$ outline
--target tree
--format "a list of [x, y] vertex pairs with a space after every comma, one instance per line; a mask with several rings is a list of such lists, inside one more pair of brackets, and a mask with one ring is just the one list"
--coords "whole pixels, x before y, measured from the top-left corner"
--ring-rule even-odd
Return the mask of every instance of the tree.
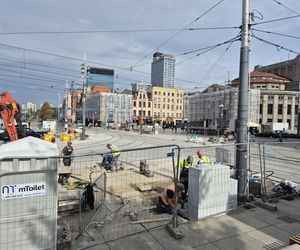
[[55, 119], [55, 113], [53, 109], [48, 102], [45, 102], [42, 106], [39, 112], [39, 119], [42, 121], [51, 119]]

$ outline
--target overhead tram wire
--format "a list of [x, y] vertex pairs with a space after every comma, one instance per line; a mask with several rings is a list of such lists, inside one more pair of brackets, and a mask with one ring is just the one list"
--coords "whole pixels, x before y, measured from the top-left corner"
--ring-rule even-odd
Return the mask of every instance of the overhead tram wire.
[[66, 80], [65, 79], [49, 78], [51, 77], [42, 76], [34, 74], [26, 73], [26, 72], [10, 70], [6, 69], [0, 68], [1, 71], [11, 72], [12, 73], [16, 73], [20, 75], [20, 76], [24, 75], [26, 76], [39, 77], [35, 80], [38, 80], [53, 81], [61, 83], [65, 83]]
[[298, 54], [296, 55], [300, 54], [300, 52], [295, 51], [291, 49], [289, 49], [278, 44], [276, 44], [272, 42], [266, 40], [258, 37], [253, 34], [253, 31], [251, 36], [262, 42], [273, 46], [276, 47], [276, 48], [278, 51], [283, 50], [293, 53]]
[[20, 65], [19, 66], [15, 65], [11, 65], [5, 64], [0, 63], [0, 66], [12, 68], [17, 68], [21, 70], [34, 71], [44, 73], [57, 75], [62, 76], [66, 76], [76, 78], [80, 78], [80, 74], [79, 74], [80, 72], [78, 71], [78, 76], [73, 75], [65, 74], [62, 73], [49, 71], [37, 69], [24, 67]]
[[299, 15], [299, 13], [285, 5], [277, 0], [273, 0], [274, 2], [286, 9], [294, 13], [295, 14]]
[[[9, 83], [14, 84], [16, 84], [28, 86], [41, 87], [45, 89], [50, 90], [50, 89], [55, 90], [55, 89], [58, 90], [62, 91], [65, 89], [63, 88], [59, 88], [51, 86], [46, 86], [39, 84], [30, 83], [21, 81], [11, 80], [13, 79], [0, 78], [0, 81], [11, 82]], [[0, 82], [0, 86], [1, 86], [1, 82]], [[1, 73], [0, 76], [2, 76]]]
[[188, 58], [187, 58], [180, 62], [175, 65], [179, 65], [199, 56], [216, 48], [226, 44], [235, 42], [240, 40], [240, 34], [235, 37], [228, 40], [222, 43], [218, 43], [218, 44], [206, 47], [199, 49], [197, 49], [182, 53], [176, 56], [182, 56], [194, 53], [199, 51], [203, 51], [199, 53]]
[[[0, 46], [2, 46], [16, 49], [28, 51], [34, 53], [38, 53], [44, 55], [56, 57], [61, 58], [68, 60], [76, 61], [82, 63], [82, 59], [73, 57], [65, 56], [52, 53], [46, 52], [30, 49], [20, 47], [11, 45], [5, 44], [0, 43]], [[112, 65], [106, 64], [101, 63], [92, 61], [87, 61], [87, 63], [97, 65], [124, 70], [131, 72], [131, 71], [134, 72], [146, 75], [151, 75], [151, 73], [133, 69], [130, 69], [130, 66], [129, 68]], [[179, 80], [180, 81], [189, 83], [193, 81], [175, 78], [175, 80]]]
[[297, 39], [300, 39], [300, 36], [297, 36], [285, 34], [274, 32], [266, 30], [262, 30], [253, 28], [252, 30], [254, 31], [270, 34], [272, 34], [285, 37]]
[[286, 20], [292, 19], [300, 17], [300, 14], [292, 16], [291, 16], [275, 19], [270, 20], [254, 23], [250, 25], [253, 26], [254, 26], [263, 24], [276, 22]]
[[155, 52], [159, 50], [159, 49], [170, 41], [181, 33], [186, 29], [190, 27], [192, 24], [196, 22], [204, 16], [214, 9], [224, 1], [226, 0], [220, 0], [219, 2], [215, 4], [199, 16], [180, 30], [166, 40], [157, 47], [150, 53], [146, 55], [136, 62], [135, 64], [131, 65], [131, 68], [136, 67], [138, 67], [138, 64], [141, 62], [150, 55], [151, 55]]
[[189, 31], [214, 30], [218, 30], [235, 29], [240, 27], [220, 26], [222, 27], [208, 27], [182, 28], [178, 28], [158, 29], [147, 29], [127, 30], [90, 30], [82, 31], [84, 30], [74, 31], [26, 31], [6, 32], [0, 32], [0, 35], [35, 35], [42, 34], [40, 35], [47, 34], [83, 34], [104, 33], [131, 33], [152, 32], [162, 32], [181, 31], [179, 32], [185, 31]]
[[218, 64], [224, 56], [228, 51], [232, 45], [235, 41], [233, 40], [225, 50], [218, 58], [215, 62], [210, 68], [202, 79], [201, 78], [200, 85], [201, 85], [205, 79], [210, 73]]
[[0, 60], [3, 60], [16, 63], [19, 63], [26, 66], [26, 65], [30, 65], [49, 68], [60, 70], [63, 71], [67, 71], [74, 72], [78, 73], [78, 70], [74, 70], [61, 67], [57, 67], [49, 65], [42, 64], [32, 63], [25, 61], [16, 60], [0, 57]]

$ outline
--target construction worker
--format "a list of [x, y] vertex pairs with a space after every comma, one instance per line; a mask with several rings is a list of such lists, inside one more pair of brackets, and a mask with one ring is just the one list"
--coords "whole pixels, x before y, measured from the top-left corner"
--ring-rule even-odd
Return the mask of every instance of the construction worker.
[[202, 150], [198, 150], [197, 153], [199, 159], [197, 164], [200, 165], [206, 165], [211, 164], [211, 163], [208, 157], [206, 156], [204, 151]]
[[[167, 213], [172, 214], [173, 210], [175, 206], [174, 200], [175, 190], [175, 186], [176, 185], [172, 184], [165, 189], [164, 189], [162, 193], [160, 194], [157, 206], [157, 212], [162, 213]], [[183, 184], [179, 183], [177, 185], [177, 198], [180, 198], [181, 196], [182, 191], [184, 188]]]
[[72, 157], [73, 153], [72, 141], [68, 141], [66, 146], [63, 148], [62, 153], [63, 158], [64, 156], [63, 160], [64, 166], [71, 166]]
[[117, 170], [117, 163], [118, 159], [120, 156], [120, 154], [118, 146], [110, 144], [107, 144], [107, 148], [111, 151], [112, 158], [111, 165], [111, 169], [112, 171]]
[[193, 158], [190, 154], [187, 158], [187, 159], [180, 160], [179, 164], [180, 172], [180, 184], [181, 182], [184, 186], [184, 191], [182, 194], [183, 203], [184, 202], [186, 202], [188, 190], [188, 177], [190, 165], [191, 167], [193, 163]]

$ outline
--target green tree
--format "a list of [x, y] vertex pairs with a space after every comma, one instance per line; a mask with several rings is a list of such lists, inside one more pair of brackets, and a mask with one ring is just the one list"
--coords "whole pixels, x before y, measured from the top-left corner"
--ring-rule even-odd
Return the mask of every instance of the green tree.
[[45, 102], [42, 106], [39, 112], [39, 119], [42, 121], [52, 119], [56, 118], [55, 117], [55, 113], [53, 109], [48, 102]]

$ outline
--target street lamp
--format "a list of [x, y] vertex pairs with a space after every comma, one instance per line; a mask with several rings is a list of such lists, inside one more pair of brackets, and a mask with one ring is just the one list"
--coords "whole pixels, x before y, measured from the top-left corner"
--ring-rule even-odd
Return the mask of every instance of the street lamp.
[[219, 133], [219, 138], [220, 136], [220, 130], [223, 129], [223, 113], [224, 105], [222, 104], [219, 105], [220, 115], [220, 128], [218, 129]]

